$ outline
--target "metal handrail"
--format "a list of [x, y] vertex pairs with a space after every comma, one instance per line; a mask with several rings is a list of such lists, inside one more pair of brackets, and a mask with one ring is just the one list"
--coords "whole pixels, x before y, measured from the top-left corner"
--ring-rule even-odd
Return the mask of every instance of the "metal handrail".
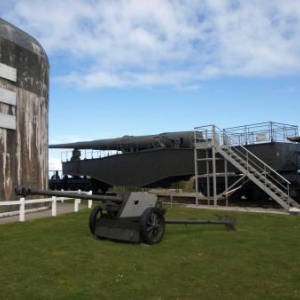
[[267, 180], [269, 180], [283, 190], [287, 194], [289, 200], [289, 187], [291, 183], [285, 178], [259, 158], [242, 145], [240, 140], [240, 136], [238, 136], [238, 141], [234, 140], [232, 136], [228, 134], [223, 130], [214, 125], [205, 125], [207, 126], [195, 127], [194, 131], [201, 131], [202, 135], [202, 139], [200, 140], [195, 138], [195, 143], [200, 142], [211, 142], [213, 147], [216, 146], [223, 146], [227, 148], [231, 156], [235, 153], [247, 162], [246, 167], [248, 173], [251, 168], [253, 168], [265, 177], [265, 185]]
[[[275, 183], [284, 190], [289, 197], [289, 185], [291, 184], [286, 178], [281, 175], [276, 171], [255, 155], [241, 144], [238, 145], [239, 149], [236, 147], [228, 147], [228, 145], [224, 144], [224, 136], [226, 141], [233, 139], [223, 131], [219, 131], [221, 132], [216, 132], [216, 134], [222, 142], [220, 146], [226, 146], [231, 154], [235, 152], [243, 158], [247, 163], [246, 167], [248, 172], [251, 167], [259, 171], [261, 175], [264, 175], [266, 183], [266, 179], [268, 179]], [[274, 174], [275, 176], [270, 175]], [[242, 149], [243, 151], [239, 150]]]
[[264, 123], [259, 123], [241, 126], [228, 128], [224, 129], [227, 134], [232, 135], [238, 137], [243, 144], [253, 144], [265, 142], [271, 142], [275, 141], [280, 142], [288, 142], [286, 137], [293, 136], [298, 136], [298, 126], [281, 123], [273, 122], [262, 122]]

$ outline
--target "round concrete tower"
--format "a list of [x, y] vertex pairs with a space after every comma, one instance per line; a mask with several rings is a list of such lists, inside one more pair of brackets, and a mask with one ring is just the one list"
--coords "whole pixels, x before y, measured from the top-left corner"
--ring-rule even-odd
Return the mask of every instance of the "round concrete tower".
[[0, 18], [0, 200], [7, 200], [16, 199], [14, 192], [14, 187], [20, 184], [24, 184], [41, 189], [46, 189], [48, 180], [48, 110], [49, 78], [49, 64], [47, 56], [44, 50], [38, 42], [31, 36]]

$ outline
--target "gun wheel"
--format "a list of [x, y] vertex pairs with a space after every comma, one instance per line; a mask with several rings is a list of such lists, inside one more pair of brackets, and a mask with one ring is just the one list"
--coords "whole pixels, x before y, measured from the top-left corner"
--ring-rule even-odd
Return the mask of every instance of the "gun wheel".
[[94, 236], [95, 234], [95, 232], [96, 226], [98, 222], [103, 214], [102, 209], [100, 205], [94, 207], [90, 214], [89, 221], [89, 227], [90, 231]]
[[160, 210], [160, 209], [153, 207], [151, 207], [146, 209], [143, 213], [141, 217], [139, 226], [140, 228], [140, 236], [142, 241], [147, 244], [152, 245], [158, 243], [162, 240], [164, 234], [165, 228], [165, 220], [164, 215]]

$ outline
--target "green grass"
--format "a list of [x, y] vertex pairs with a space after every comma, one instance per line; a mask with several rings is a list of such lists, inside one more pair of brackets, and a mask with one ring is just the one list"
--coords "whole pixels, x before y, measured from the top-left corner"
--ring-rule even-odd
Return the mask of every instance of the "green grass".
[[[90, 210], [84, 210], [79, 212], [56, 217], [0, 226], [1, 245], [0, 250], [0, 299], [209, 299], [300, 299], [300, 261], [299, 257], [300, 245], [299, 237], [300, 217], [243, 213], [230, 213], [238, 217], [237, 230], [229, 232], [221, 225], [197, 225], [193, 226], [175, 225], [167, 225], [165, 235], [162, 243], [152, 246], [116, 242], [94, 239], [89, 232], [87, 224]], [[173, 208], [168, 210], [166, 217], [173, 218], [193, 217], [204, 218], [214, 217], [211, 211], [180, 208]]]

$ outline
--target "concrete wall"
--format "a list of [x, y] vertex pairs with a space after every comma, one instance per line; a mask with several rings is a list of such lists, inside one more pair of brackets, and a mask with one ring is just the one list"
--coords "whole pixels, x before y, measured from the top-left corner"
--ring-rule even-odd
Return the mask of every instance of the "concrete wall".
[[0, 200], [5, 200], [16, 199], [14, 192], [14, 186], [21, 184], [26, 184], [36, 188], [46, 189], [48, 180], [48, 122], [49, 64], [47, 56], [40, 44], [33, 38], [24, 32], [12, 25], [0, 19]]

